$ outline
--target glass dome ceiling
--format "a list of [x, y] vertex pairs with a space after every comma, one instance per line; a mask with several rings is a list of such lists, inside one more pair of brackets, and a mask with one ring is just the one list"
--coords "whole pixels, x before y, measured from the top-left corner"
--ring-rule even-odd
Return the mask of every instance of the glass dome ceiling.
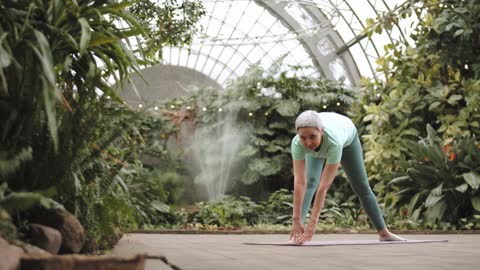
[[260, 1], [246, 0], [208, 0], [202, 1], [207, 13], [201, 21], [202, 31], [196, 35], [191, 45], [183, 48], [168, 47], [164, 49], [162, 64], [189, 68], [204, 74], [224, 87], [227, 81], [242, 75], [250, 65], [259, 62], [262, 67], [269, 67], [276, 60], [285, 55], [283, 70], [291, 70], [288, 66], [308, 66], [300, 71], [301, 75], [326, 77], [335, 80], [344, 80], [347, 85], [354, 87], [358, 85], [361, 77], [380, 77], [376, 72], [376, 59], [384, 53], [384, 45], [393, 41], [408, 38], [410, 30], [410, 22], [406, 20], [401, 21], [389, 33], [376, 34], [369, 38], [362, 34], [367, 18], [374, 18], [398, 8], [406, 0], [365, 0], [264, 0]]

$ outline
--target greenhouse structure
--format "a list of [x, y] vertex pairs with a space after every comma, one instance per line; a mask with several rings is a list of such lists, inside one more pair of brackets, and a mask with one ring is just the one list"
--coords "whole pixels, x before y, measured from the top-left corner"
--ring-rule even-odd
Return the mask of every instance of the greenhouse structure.
[[480, 262], [480, 9], [479, 0], [36, 0], [0, 0], [0, 269], [316, 269], [323, 267], [331, 269], [477, 269]]

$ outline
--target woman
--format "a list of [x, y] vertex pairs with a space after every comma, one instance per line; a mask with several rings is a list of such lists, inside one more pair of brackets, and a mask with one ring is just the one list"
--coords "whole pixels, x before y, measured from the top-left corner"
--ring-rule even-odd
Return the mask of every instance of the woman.
[[[297, 244], [302, 244], [312, 239], [325, 199], [328, 190], [336, 175], [338, 169], [341, 164], [348, 177], [351, 187], [360, 199], [362, 205], [378, 232], [381, 241], [403, 241], [407, 240], [392, 233], [387, 229], [375, 196], [369, 185], [363, 161], [362, 150], [356, 128], [350, 119], [340, 114], [328, 112], [318, 113], [309, 109], [298, 116], [295, 123], [297, 134], [293, 139], [291, 144], [294, 172], [294, 197], [293, 224], [290, 239]], [[303, 223], [316, 191], [316, 194], [308, 225], [304, 228]]]

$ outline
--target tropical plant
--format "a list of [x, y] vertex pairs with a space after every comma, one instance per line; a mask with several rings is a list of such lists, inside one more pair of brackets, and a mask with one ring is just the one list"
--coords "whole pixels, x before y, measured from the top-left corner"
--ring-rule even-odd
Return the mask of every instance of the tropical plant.
[[262, 206], [252, 201], [247, 197], [242, 196], [237, 198], [229, 196], [227, 196], [219, 201], [201, 202], [197, 204], [200, 208], [200, 210], [193, 218], [193, 222], [208, 225], [216, 225], [222, 227], [231, 227], [238, 228], [243, 226], [256, 224], [262, 209]]
[[428, 136], [417, 143], [406, 141], [405, 144], [412, 154], [412, 159], [405, 161], [398, 161], [398, 165], [405, 174], [401, 174], [387, 184], [395, 188], [398, 199], [396, 205], [401, 206], [408, 205], [407, 214], [415, 221], [420, 220], [423, 214], [426, 221], [433, 224], [440, 222], [447, 222], [453, 225], [458, 225], [461, 219], [468, 219], [480, 213], [480, 150], [478, 141], [469, 137], [459, 137], [445, 144], [432, 127], [428, 125], [427, 130]]
[[145, 28], [146, 36], [137, 36], [137, 44], [141, 46], [137, 49], [147, 59], [152, 62], [159, 62], [162, 58], [162, 48], [165, 46], [180, 46], [191, 43], [194, 34], [200, 30], [201, 26], [197, 24], [200, 18], [206, 14], [200, 0], [194, 0], [182, 1], [174, 0], [168, 0], [164, 1], [135, 1], [126, 8], [135, 15], [141, 25]]
[[393, 174], [402, 169], [397, 166], [397, 160], [409, 160], [413, 155], [403, 143], [405, 141], [417, 141], [418, 137], [426, 137], [424, 125], [429, 124], [439, 132], [439, 136], [446, 142], [452, 138], [462, 136], [478, 136], [480, 131], [480, 114], [478, 107], [480, 96], [479, 66], [480, 60], [479, 40], [480, 34], [480, 8], [474, 0], [466, 1], [455, 0], [445, 1], [425, 0], [421, 1], [407, 1], [392, 13], [384, 14], [375, 20], [369, 20], [369, 25], [364, 34], [371, 35], [387, 31], [402, 18], [413, 16], [417, 17], [411, 37], [412, 45], [406, 39], [385, 46], [386, 54], [378, 59], [378, 71], [384, 75], [385, 80], [365, 80], [359, 103], [355, 105], [351, 115], [362, 129], [365, 152], [365, 160], [370, 179], [376, 184], [376, 189], [383, 198], [385, 192], [385, 183], [391, 179]]
[[129, 169], [125, 168], [124, 175], [127, 180], [129, 190], [128, 194], [129, 198], [128, 200], [136, 212], [135, 216], [139, 227], [167, 225], [177, 222], [170, 219], [169, 215], [172, 209], [171, 204], [177, 203], [183, 189], [180, 185], [179, 176], [176, 172], [160, 172], [156, 170], [134, 168]]
[[[331, 223], [340, 226], [354, 226], [363, 221], [359, 219], [362, 210], [358, 198], [353, 192], [347, 181], [340, 173], [335, 180], [328, 192], [324, 207], [321, 214], [321, 223]], [[293, 205], [293, 192], [286, 189], [280, 189], [270, 194], [267, 201], [261, 203], [264, 207], [263, 215], [260, 218], [259, 223], [275, 224], [290, 225], [292, 221]], [[309, 216], [307, 213], [307, 219]]]
[[342, 227], [349, 226], [353, 226], [361, 223], [362, 222], [368, 226], [369, 225], [366, 221], [359, 218], [363, 210], [360, 206], [358, 198], [355, 194], [353, 194], [349, 187], [344, 187], [346, 189], [336, 190], [331, 189], [331, 192], [327, 196], [324, 209], [323, 209], [320, 217], [323, 223], [332, 223]]
[[[220, 227], [230, 227], [237, 228], [247, 226], [253, 226], [258, 229], [266, 226], [284, 226], [291, 225], [293, 209], [293, 192], [286, 189], [279, 189], [269, 195], [266, 201], [253, 202], [250, 198], [242, 196], [237, 197], [231, 196], [226, 196], [220, 200], [196, 203], [200, 209], [189, 218], [190, 223], [200, 224], [199, 228], [205, 228], [217, 229]], [[322, 224], [332, 224], [343, 227], [361, 226], [368, 227], [369, 225], [365, 219], [360, 218], [363, 212], [359, 205], [358, 198], [354, 195], [345, 179], [340, 179], [335, 185], [335, 189], [329, 192], [325, 207], [322, 212]]]
[[[143, 35], [146, 41], [155, 29], [167, 33], [169, 29], [148, 25], [126, 10], [134, 4], [126, 1], [101, 1], [97, 0], [65, 1], [11, 1], [0, 1], [0, 183], [8, 182], [10, 190], [54, 190], [50, 195], [65, 205], [68, 210], [76, 214], [90, 233], [89, 237], [100, 241], [118, 226], [136, 226], [128, 194], [128, 187], [122, 176], [122, 169], [135, 160], [135, 140], [140, 138], [134, 124], [139, 117], [125, 108], [112, 87], [124, 82], [132, 71], [139, 70], [138, 61], [144, 64], [142, 50], [154, 53], [154, 47], [127, 46], [129, 38]], [[199, 16], [195, 15], [193, 20], [182, 22], [185, 39], [179, 34], [167, 42], [181, 44], [192, 34], [184, 29], [194, 25]], [[185, 8], [168, 6], [171, 1], [161, 8], [170, 8], [164, 17], [164, 23], [174, 23], [177, 18], [174, 13]], [[202, 8], [196, 4], [188, 8], [194, 15]], [[163, 40], [156, 40], [155, 45], [158, 49]], [[138, 6], [149, 0], [134, 2]], [[145, 14], [143, 9], [137, 15]]]
[[[109, 110], [101, 113], [91, 111], [92, 118], [81, 128], [86, 131], [84, 140], [98, 142], [93, 148], [89, 145], [84, 145], [76, 158], [72, 159], [70, 181], [76, 184], [73, 188], [65, 188], [60, 193], [63, 202], [68, 209], [73, 209], [86, 228], [90, 238], [95, 240], [99, 248], [107, 248], [110, 244], [111, 235], [120, 229], [127, 228], [166, 227], [180, 222], [184, 217], [181, 213], [177, 213], [168, 204], [179, 203], [185, 184], [181, 181], [182, 173], [181, 163], [174, 153], [167, 151], [165, 139], [158, 139], [159, 132], [174, 133], [173, 129], [164, 117], [159, 118], [148, 112], [134, 112], [125, 106], [113, 102], [108, 105]], [[144, 165], [142, 160], [148, 161], [145, 155], [154, 156], [159, 164]], [[71, 200], [64, 200], [67, 196]]]
[[[123, 11], [125, 4], [105, 4], [101, 1], [82, 1], [78, 4], [74, 1], [2, 1], [0, 28], [1, 33], [2, 63], [0, 72], [2, 107], [2, 150], [13, 156], [31, 145], [34, 134], [43, 128], [48, 129], [53, 149], [58, 151], [59, 142], [58, 129], [61, 113], [75, 110], [78, 104], [82, 105], [97, 98], [97, 90], [112, 97], [116, 97], [115, 91], [103, 80], [109, 76], [118, 81], [123, 80], [131, 70], [137, 68], [134, 57], [120, 40], [133, 35], [142, 33], [142, 29], [131, 15]], [[125, 21], [126, 28], [120, 28], [116, 21]]]
[[29, 211], [33, 211], [41, 209], [50, 210], [62, 210], [64, 209], [62, 205], [43, 194], [36, 192], [11, 192], [7, 187], [6, 183], [0, 184], [0, 237], [4, 238], [11, 242], [15, 242], [17, 237], [17, 232], [22, 229], [23, 223], [19, 222], [20, 216]]
[[281, 224], [286, 225], [291, 224], [292, 220], [293, 206], [293, 193], [286, 189], [279, 189], [271, 194], [268, 199], [264, 204], [264, 213], [267, 217], [264, 222], [270, 224]]

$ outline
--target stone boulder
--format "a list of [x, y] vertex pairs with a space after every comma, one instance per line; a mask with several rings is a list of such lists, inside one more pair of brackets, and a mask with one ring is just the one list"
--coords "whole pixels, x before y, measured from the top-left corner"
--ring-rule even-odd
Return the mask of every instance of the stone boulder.
[[36, 223], [53, 228], [57, 230], [61, 233], [62, 239], [60, 250], [61, 255], [62, 254], [78, 253], [81, 251], [86, 239], [85, 231], [83, 227], [75, 216], [65, 210], [41, 210], [35, 215], [31, 218], [32, 223]]
[[100, 270], [140, 270], [144, 269], [146, 257], [145, 255], [138, 255], [131, 257], [107, 256], [90, 256], [73, 254], [75, 255], [51, 255], [47, 256], [35, 255], [26, 255], [22, 257], [21, 264], [21, 270], [55, 270], [59, 269], [66, 270], [93, 270], [91, 269]]
[[12, 245], [10, 245], [7, 241], [0, 237], [0, 254], [1, 258], [0, 263], [0, 270], [15, 270], [20, 269], [20, 259], [23, 253], [22, 249], [16, 246]]
[[23, 250], [25, 255], [50, 255], [52, 254], [43, 249], [34, 245], [27, 243], [24, 242], [19, 245]]
[[29, 242], [32, 244], [49, 252], [49, 253], [56, 254], [59, 252], [62, 242], [62, 236], [60, 232], [56, 229], [42, 225], [38, 224], [30, 224], [29, 228], [28, 233]]

